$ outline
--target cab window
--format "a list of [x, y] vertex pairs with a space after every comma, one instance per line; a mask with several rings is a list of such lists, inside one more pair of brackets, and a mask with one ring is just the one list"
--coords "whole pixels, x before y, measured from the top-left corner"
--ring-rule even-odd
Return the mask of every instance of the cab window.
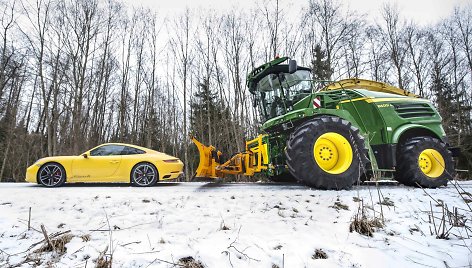
[[122, 151], [125, 146], [119, 145], [103, 145], [103, 146], [93, 149], [90, 153], [91, 156], [104, 156], [117, 155], [121, 155]]

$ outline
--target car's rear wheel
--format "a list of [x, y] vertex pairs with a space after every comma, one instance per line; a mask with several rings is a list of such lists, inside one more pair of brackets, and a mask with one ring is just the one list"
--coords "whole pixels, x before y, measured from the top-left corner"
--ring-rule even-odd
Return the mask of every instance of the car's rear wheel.
[[141, 162], [134, 166], [131, 172], [131, 182], [134, 186], [143, 187], [147, 187], [155, 185], [157, 183], [159, 175], [157, 170], [153, 164], [145, 162]]
[[64, 184], [66, 177], [65, 169], [60, 164], [56, 163], [47, 163], [43, 165], [39, 168], [38, 175], [38, 183], [46, 187], [58, 187]]

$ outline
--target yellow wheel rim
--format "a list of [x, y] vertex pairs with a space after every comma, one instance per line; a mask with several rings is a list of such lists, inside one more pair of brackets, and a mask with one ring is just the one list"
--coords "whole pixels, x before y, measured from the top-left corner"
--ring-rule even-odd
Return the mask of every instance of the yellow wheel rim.
[[434, 178], [436, 178], [442, 175], [445, 169], [445, 162], [443, 156], [437, 151], [433, 149], [427, 149], [423, 151], [419, 154], [418, 161], [418, 165], [422, 172], [429, 177]]
[[351, 146], [347, 139], [341, 135], [337, 133], [332, 132], [328, 132], [320, 136], [316, 141], [314, 145], [314, 157], [316, 162], [321, 169], [326, 172], [332, 174], [340, 174], [346, 171], [350, 166], [352, 162], [353, 158], [353, 151]]

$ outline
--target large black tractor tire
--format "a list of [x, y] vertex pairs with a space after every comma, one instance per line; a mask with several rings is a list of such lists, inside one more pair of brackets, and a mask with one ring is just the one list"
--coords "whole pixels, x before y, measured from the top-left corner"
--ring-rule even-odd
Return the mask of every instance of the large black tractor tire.
[[395, 179], [404, 185], [428, 188], [434, 188], [447, 185], [448, 180], [453, 179], [455, 173], [452, 155], [443, 142], [435, 138], [426, 137], [417, 137], [408, 139], [402, 143], [397, 151], [397, 166], [395, 174]]
[[359, 134], [359, 129], [353, 126], [349, 121], [333, 116], [322, 116], [308, 121], [297, 127], [288, 140], [285, 153], [289, 170], [292, 174], [299, 182], [309, 186], [321, 189], [333, 189], [338, 190], [351, 188], [355, 183], [359, 181], [360, 175], [365, 171], [365, 167], [368, 162], [367, 153], [363, 136]]

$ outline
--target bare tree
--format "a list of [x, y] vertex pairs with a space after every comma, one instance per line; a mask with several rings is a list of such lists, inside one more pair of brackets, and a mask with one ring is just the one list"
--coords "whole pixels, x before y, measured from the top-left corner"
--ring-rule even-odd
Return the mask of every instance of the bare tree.
[[313, 41], [316, 43], [315, 35], [320, 43], [322, 49], [326, 54], [326, 58], [327, 64], [331, 70], [331, 74], [328, 74], [328, 79], [330, 79], [335, 69], [337, 69], [340, 62], [342, 43], [348, 32], [352, 30], [355, 26], [352, 22], [352, 18], [351, 14], [347, 13], [344, 15], [342, 11], [342, 6], [340, 2], [328, 0], [310, 0], [309, 4], [308, 15], [313, 22], [311, 27], [316, 27], [312, 34]]
[[403, 33], [404, 29], [403, 27], [403, 23], [400, 19], [399, 11], [397, 7], [393, 5], [385, 4], [382, 9], [381, 12], [383, 19], [383, 24], [378, 25], [383, 41], [386, 45], [387, 53], [390, 57], [391, 62], [396, 72], [397, 80], [399, 88], [404, 88], [404, 79], [403, 75], [404, 69], [406, 52], [405, 43], [403, 39]]
[[[188, 93], [191, 89], [188, 87], [189, 71], [192, 61], [192, 51], [190, 35], [191, 30], [191, 14], [189, 9], [187, 8], [184, 14], [178, 17], [173, 23], [172, 29], [175, 33], [170, 40], [170, 45], [175, 56], [177, 69], [179, 73], [182, 82], [183, 102], [183, 117], [184, 147], [184, 162], [188, 164], [188, 142], [187, 140], [188, 136], [187, 117]], [[185, 165], [186, 180], [190, 179], [188, 165]]]

